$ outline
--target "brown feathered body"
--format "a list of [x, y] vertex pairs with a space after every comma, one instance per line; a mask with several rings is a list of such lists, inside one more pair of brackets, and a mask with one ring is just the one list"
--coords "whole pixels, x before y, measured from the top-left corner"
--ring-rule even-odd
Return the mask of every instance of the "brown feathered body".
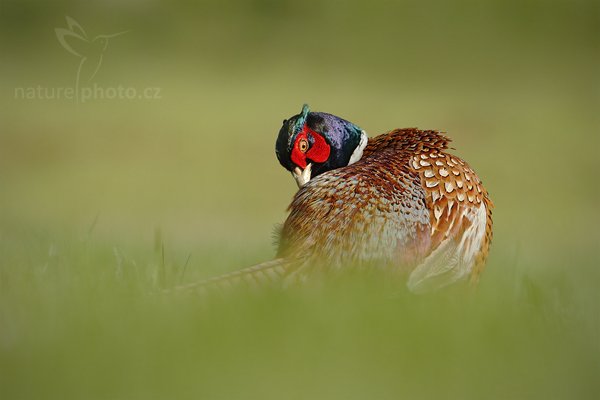
[[288, 279], [308, 279], [315, 268], [337, 270], [359, 267], [380, 268], [393, 273], [408, 274], [408, 286], [414, 291], [426, 291], [444, 286], [467, 277], [474, 281], [478, 278], [487, 256], [492, 236], [492, 203], [479, 178], [464, 160], [447, 152], [449, 139], [436, 131], [412, 129], [397, 129], [369, 140], [361, 159], [354, 164], [326, 172], [312, 179], [297, 192], [289, 208], [290, 214], [282, 228], [278, 256], [290, 265]]
[[277, 259], [256, 266], [186, 286], [180, 288], [226, 288], [241, 282], [255, 286], [267, 283], [286, 284], [310, 279], [314, 275], [332, 271], [345, 271], [357, 268], [377, 269], [393, 274], [407, 277], [407, 286], [414, 292], [431, 291], [463, 279], [477, 280], [484, 266], [492, 237], [492, 202], [477, 175], [464, 160], [447, 152], [450, 139], [436, 131], [410, 128], [394, 130], [368, 140], [361, 158], [352, 164], [327, 171], [311, 179], [298, 190], [289, 207], [290, 214], [281, 229]]

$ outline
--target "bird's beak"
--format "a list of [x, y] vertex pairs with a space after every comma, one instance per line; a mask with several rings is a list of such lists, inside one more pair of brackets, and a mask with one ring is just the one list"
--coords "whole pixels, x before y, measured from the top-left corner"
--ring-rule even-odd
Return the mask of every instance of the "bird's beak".
[[292, 174], [299, 188], [303, 186], [311, 179], [311, 175], [312, 165], [310, 162], [303, 170], [298, 167], [295, 168], [292, 172]]

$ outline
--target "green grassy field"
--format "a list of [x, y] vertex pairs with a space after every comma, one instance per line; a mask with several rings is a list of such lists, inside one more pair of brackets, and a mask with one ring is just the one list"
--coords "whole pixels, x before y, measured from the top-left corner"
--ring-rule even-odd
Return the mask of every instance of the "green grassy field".
[[[600, 92], [599, 9], [592, 1], [420, 2], [303, 2], [257, 0], [216, 2], [116, 2], [109, 7], [101, 3], [0, 1], [0, 318], [0, 399], [8, 399], [500, 399], [592, 399], [600, 397], [600, 248], [599, 163]], [[457, 152], [479, 172], [495, 203], [495, 235], [489, 262], [477, 291], [459, 287], [426, 296], [412, 296], [402, 287], [383, 289], [375, 277], [353, 276], [324, 286], [234, 293], [208, 301], [192, 294], [162, 295], [160, 289], [252, 265], [273, 258], [272, 227], [283, 221], [296, 184], [277, 163], [273, 146], [282, 119], [298, 112], [303, 102], [354, 121], [372, 136], [393, 128], [411, 126], [447, 131]], [[79, 104], [67, 99], [15, 98], [17, 88], [73, 86], [79, 59], [60, 46], [53, 28], [68, 26], [64, 16], [75, 18], [90, 36], [129, 31], [111, 40], [93, 82], [103, 87], [160, 88], [160, 99], [95, 99]]]

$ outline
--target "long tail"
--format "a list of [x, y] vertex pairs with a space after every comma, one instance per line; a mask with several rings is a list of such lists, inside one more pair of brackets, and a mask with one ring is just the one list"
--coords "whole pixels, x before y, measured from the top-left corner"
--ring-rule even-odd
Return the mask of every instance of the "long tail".
[[242, 284], [251, 287], [257, 287], [270, 284], [282, 284], [288, 271], [287, 267], [289, 263], [282, 258], [272, 260], [236, 271], [188, 284], [177, 286], [172, 289], [166, 291], [167, 293], [196, 290], [200, 292], [207, 292], [213, 289], [220, 290], [225, 290]]

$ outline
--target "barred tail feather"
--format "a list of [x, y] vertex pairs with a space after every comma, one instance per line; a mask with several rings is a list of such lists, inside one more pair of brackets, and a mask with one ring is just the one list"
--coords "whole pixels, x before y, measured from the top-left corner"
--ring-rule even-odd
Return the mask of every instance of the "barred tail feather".
[[286, 259], [279, 258], [236, 271], [188, 284], [177, 286], [167, 292], [182, 291], [194, 291], [207, 292], [214, 289], [219, 290], [223, 290], [240, 285], [240, 284], [252, 287], [257, 287], [272, 284], [282, 284], [288, 271]]

